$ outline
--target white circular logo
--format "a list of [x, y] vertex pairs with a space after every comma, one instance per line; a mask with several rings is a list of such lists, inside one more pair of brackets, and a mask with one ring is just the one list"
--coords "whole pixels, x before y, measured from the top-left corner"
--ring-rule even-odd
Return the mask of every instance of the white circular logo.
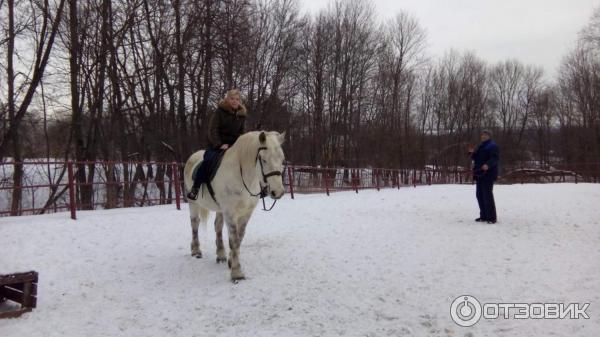
[[450, 313], [452, 318], [454, 322], [460, 326], [464, 327], [468, 327], [472, 326], [478, 322], [482, 315], [482, 308], [480, 302], [475, 298], [471, 296], [467, 295], [463, 295], [456, 298], [452, 303]]

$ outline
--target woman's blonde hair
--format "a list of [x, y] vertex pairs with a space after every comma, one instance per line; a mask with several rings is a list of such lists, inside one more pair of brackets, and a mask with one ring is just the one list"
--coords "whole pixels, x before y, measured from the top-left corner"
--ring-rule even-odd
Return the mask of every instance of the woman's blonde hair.
[[235, 97], [242, 99], [241, 98], [241, 94], [240, 90], [236, 89], [232, 89], [228, 91], [227, 92], [225, 98], [228, 99]]

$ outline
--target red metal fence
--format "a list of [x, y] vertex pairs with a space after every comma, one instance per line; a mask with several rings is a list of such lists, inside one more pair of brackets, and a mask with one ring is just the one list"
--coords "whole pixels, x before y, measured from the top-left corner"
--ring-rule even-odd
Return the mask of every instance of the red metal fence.
[[[10, 216], [70, 211], [71, 218], [75, 219], [77, 210], [106, 209], [124, 207], [139, 207], [175, 203], [178, 210], [183, 199], [181, 174], [183, 165], [173, 162], [120, 162], [100, 161], [94, 162], [29, 161], [21, 163], [0, 163], [0, 216]], [[398, 188], [405, 186], [472, 183], [470, 171], [460, 167], [445, 169], [430, 167], [419, 169], [336, 168], [329, 168], [287, 165], [283, 177], [286, 190], [294, 198], [294, 193], [327, 193], [350, 190], [357, 192], [364, 189]], [[600, 165], [588, 166], [578, 172], [576, 167], [572, 166], [570, 170], [565, 169], [548, 171], [527, 169], [506, 170], [504, 182], [513, 183], [536, 182], [600, 182]], [[21, 186], [13, 186], [13, 176], [15, 169], [20, 166], [24, 171]]]
[[[0, 163], [0, 216], [53, 213], [63, 211], [71, 211], [71, 218], [76, 219], [76, 210], [85, 210], [170, 204], [175, 203], [180, 210], [181, 194], [180, 164], [176, 163], [158, 162], [53, 162], [29, 161], [21, 163]], [[22, 166], [24, 173], [21, 186], [14, 186], [12, 177], [17, 166]]]
[[290, 189], [303, 193], [328, 193], [335, 191], [353, 190], [357, 192], [362, 189], [400, 188], [402, 186], [410, 186], [440, 184], [451, 184], [471, 183], [471, 174], [463, 169], [445, 170], [429, 168], [421, 169], [389, 169], [367, 168], [324, 168], [304, 166], [289, 166], [284, 184]]

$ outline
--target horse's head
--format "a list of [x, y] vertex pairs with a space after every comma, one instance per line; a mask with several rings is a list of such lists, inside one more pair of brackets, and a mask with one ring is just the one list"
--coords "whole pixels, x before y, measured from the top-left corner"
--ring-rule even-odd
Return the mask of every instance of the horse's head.
[[265, 131], [259, 133], [259, 138], [260, 146], [257, 158], [261, 173], [261, 178], [260, 180], [261, 188], [266, 189], [267, 193], [274, 199], [278, 199], [282, 197], [284, 193], [283, 177], [282, 176], [284, 167], [283, 164], [285, 159], [283, 151], [281, 146], [285, 138], [285, 133], [281, 134], [277, 132], [263, 132]]

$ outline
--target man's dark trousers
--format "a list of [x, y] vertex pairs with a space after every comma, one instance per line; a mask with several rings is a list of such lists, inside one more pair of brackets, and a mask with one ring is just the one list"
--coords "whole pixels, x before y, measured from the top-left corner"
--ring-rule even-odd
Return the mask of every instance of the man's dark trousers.
[[476, 195], [478, 202], [480, 210], [480, 219], [487, 221], [497, 221], [495, 203], [493, 194], [493, 190], [494, 180], [490, 179], [480, 179], [482, 178], [476, 180]]

